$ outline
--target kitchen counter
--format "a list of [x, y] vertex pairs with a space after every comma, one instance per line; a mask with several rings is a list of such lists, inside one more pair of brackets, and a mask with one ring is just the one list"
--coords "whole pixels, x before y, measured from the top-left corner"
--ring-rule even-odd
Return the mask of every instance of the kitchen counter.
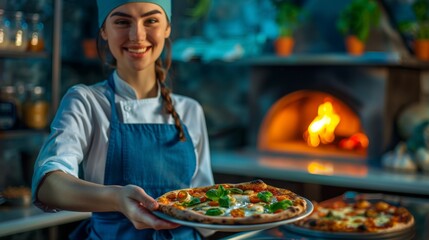
[[90, 217], [90, 213], [63, 211], [55, 213], [46, 213], [35, 207], [34, 206], [22, 208], [21, 207], [1, 206], [0, 209], [0, 237], [6, 236], [19, 233], [56, 226], [63, 224], [69, 223], [82, 220]]
[[212, 162], [212, 168], [214, 173], [255, 177], [314, 184], [372, 190], [421, 195], [425, 197], [429, 196], [429, 174], [424, 174], [418, 173], [414, 174], [398, 173], [389, 171], [379, 168], [370, 166], [364, 162], [350, 161], [340, 161], [312, 158], [303, 158], [288, 156], [263, 154], [245, 150], [239, 151], [218, 151], [212, 150], [211, 154]]

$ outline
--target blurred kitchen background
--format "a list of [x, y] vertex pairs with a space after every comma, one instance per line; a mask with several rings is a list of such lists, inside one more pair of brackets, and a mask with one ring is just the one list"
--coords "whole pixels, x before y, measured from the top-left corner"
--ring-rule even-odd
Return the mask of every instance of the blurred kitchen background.
[[[429, 235], [422, 230], [429, 227], [429, 205], [424, 201], [429, 195], [429, 0], [297, 0], [293, 1], [271, 0], [173, 0], [173, 64], [169, 83], [175, 93], [186, 95], [198, 100], [204, 108], [212, 153], [213, 170], [217, 182], [238, 182], [259, 178], [269, 183], [288, 188], [312, 200], [321, 201], [350, 191], [382, 193], [419, 200], [419, 206], [428, 210], [420, 215], [419, 236], [422, 240]], [[108, 72], [98, 60], [95, 45], [98, 30], [96, 1], [46, 0], [0, 0], [0, 192], [30, 187], [33, 164], [43, 140], [49, 132], [49, 122], [54, 114], [62, 96], [69, 87], [79, 83], [91, 84], [105, 79]], [[0, 239], [62, 239], [73, 226], [89, 215], [85, 214], [43, 215], [32, 207], [17, 206], [5, 203], [0, 208]], [[288, 37], [289, 49], [278, 50], [279, 37]], [[358, 47], [348, 47], [357, 39]]]

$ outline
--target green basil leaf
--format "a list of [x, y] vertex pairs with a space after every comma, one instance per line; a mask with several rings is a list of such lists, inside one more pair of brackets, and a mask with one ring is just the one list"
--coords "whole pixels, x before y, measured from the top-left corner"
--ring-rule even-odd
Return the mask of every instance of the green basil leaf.
[[262, 191], [258, 193], [257, 196], [259, 199], [263, 201], [268, 203], [269, 201], [270, 203], [272, 196], [273, 198], [273, 194], [271, 192], [267, 191]]
[[221, 185], [220, 186], [219, 184], [218, 189], [210, 189], [210, 190], [206, 192], [206, 197], [214, 201], [216, 201], [221, 197], [226, 196], [228, 195], [228, 191]]
[[192, 197], [191, 201], [187, 202], [185, 205], [188, 207], [193, 206], [202, 202], [200, 200], [199, 198]]
[[238, 188], [231, 188], [229, 189], [228, 189], [231, 193], [236, 194], [243, 194], [243, 190]]
[[218, 216], [223, 214], [224, 213], [223, 210], [222, 210], [219, 208], [210, 208], [212, 209], [208, 209], [205, 214], [205, 215], [212, 216]]
[[281, 209], [284, 210], [292, 206], [292, 201], [288, 200], [282, 200], [284, 201], [276, 202], [274, 203], [269, 205], [268, 208], [269, 212], [273, 213], [274, 212]]
[[229, 195], [228, 194], [228, 191], [226, 190], [225, 189], [222, 185], [219, 185], [218, 190], [218, 196], [219, 198], [225, 196]]
[[206, 197], [214, 201], [217, 201], [219, 199], [218, 192], [216, 189], [211, 189], [206, 192]]
[[230, 204], [230, 198], [227, 196], [223, 196], [219, 198], [219, 206], [227, 208], [229, 208]]

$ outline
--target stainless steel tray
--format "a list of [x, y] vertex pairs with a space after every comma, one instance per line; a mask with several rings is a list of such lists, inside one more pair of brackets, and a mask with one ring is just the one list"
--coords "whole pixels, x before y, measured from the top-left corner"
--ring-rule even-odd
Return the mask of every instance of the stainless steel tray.
[[[238, 234], [223, 238], [225, 240], [261, 240], [270, 239], [277, 240], [275, 239], [290, 240], [327, 240], [338, 239], [347, 240], [351, 239], [368, 240], [378, 239], [383, 240], [415, 240], [415, 233], [416, 232], [412, 231], [394, 236], [393, 235], [377, 236], [370, 237], [366, 236], [358, 235], [358, 234], [351, 237], [349, 236], [339, 234], [334, 236], [320, 235], [313, 232], [309, 232], [291, 231], [291, 229], [287, 227], [280, 227], [262, 231], [255, 231]], [[290, 226], [289, 224], [285, 226]]]
[[383, 239], [394, 240], [410, 240], [414, 239], [415, 235], [415, 230], [414, 226], [411, 227], [404, 230], [388, 233], [337, 233], [318, 231], [302, 228], [291, 224], [282, 226], [286, 229], [292, 232], [305, 236], [314, 237], [324, 239], [357, 239], [362, 240], [360, 239], [373, 240]]

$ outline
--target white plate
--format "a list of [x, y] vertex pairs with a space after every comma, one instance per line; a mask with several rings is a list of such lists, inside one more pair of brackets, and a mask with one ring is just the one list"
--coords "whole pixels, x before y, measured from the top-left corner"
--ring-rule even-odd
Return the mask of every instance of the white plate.
[[153, 214], [159, 217], [168, 221], [179, 224], [185, 226], [215, 230], [225, 232], [233, 232], [250, 231], [267, 229], [294, 222], [302, 219], [310, 215], [313, 210], [313, 205], [309, 200], [304, 198], [307, 204], [307, 210], [302, 214], [292, 218], [280, 221], [260, 224], [236, 225], [209, 224], [207, 224], [182, 220], [170, 216], [158, 211], [154, 211]]

